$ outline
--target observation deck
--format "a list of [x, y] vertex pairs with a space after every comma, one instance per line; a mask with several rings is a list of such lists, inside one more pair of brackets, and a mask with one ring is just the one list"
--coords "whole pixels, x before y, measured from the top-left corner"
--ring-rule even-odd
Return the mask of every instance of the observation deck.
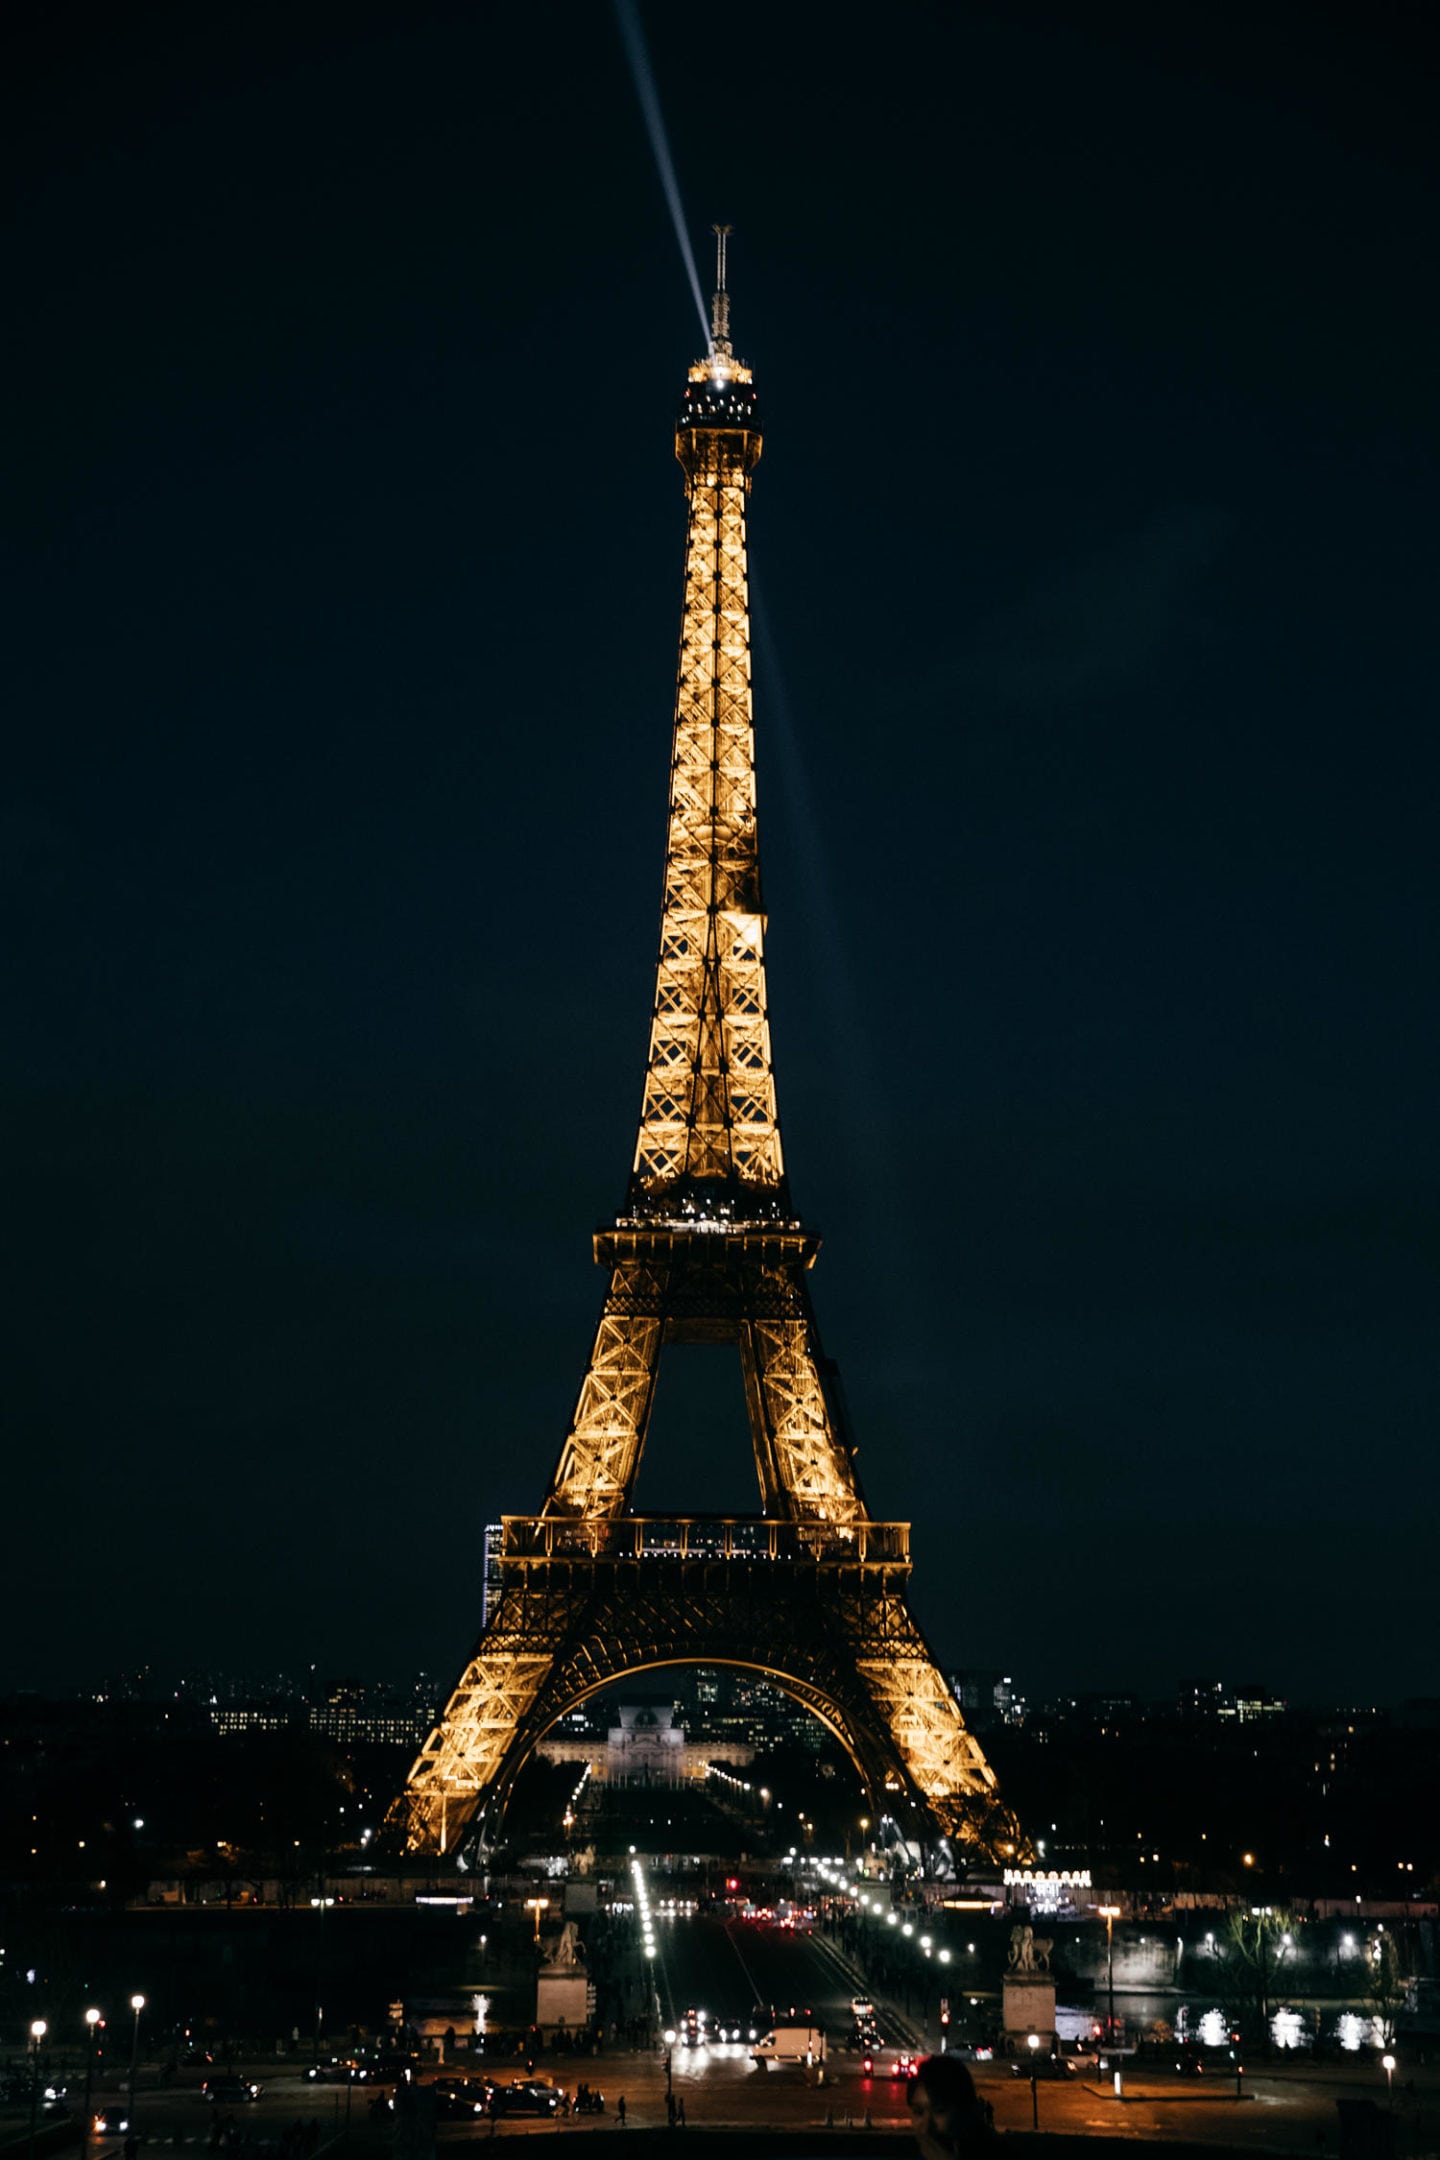
[[685, 388], [676, 417], [677, 428], [740, 428], [759, 435], [761, 428], [758, 394], [747, 369], [734, 370], [733, 364], [728, 372], [706, 372], [700, 369], [693, 370]]
[[909, 1523], [863, 1520], [842, 1524], [819, 1521], [706, 1515], [688, 1517], [628, 1515], [613, 1517], [505, 1516], [503, 1520], [502, 1568], [571, 1565], [715, 1563], [765, 1570], [797, 1567], [910, 1572]]

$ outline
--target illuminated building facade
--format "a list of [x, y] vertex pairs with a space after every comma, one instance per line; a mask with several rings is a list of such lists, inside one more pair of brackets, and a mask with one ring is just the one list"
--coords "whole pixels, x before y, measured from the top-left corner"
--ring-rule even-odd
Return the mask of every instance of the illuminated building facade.
[[[769, 1680], [822, 1718], [851, 1754], [875, 1815], [890, 1814], [915, 1839], [1007, 1859], [1029, 1857], [988, 1766], [908, 1609], [909, 1526], [869, 1517], [806, 1285], [819, 1243], [794, 1211], [786, 1177], [771, 1066], [752, 725], [745, 510], [762, 444], [756, 385], [732, 344], [721, 229], [710, 351], [688, 370], [675, 432], [689, 514], [657, 981], [636, 1148], [625, 1208], [593, 1241], [610, 1280], [588, 1366], [541, 1514], [504, 1519], [501, 1597], [391, 1816], [413, 1850], [450, 1851], [470, 1825], [496, 1835], [516, 1772], [545, 1733], [578, 1702], [636, 1672], [693, 1662], [738, 1666]], [[725, 1341], [740, 1356], [762, 1511], [754, 1518], [649, 1518], [630, 1512], [663, 1347]]]

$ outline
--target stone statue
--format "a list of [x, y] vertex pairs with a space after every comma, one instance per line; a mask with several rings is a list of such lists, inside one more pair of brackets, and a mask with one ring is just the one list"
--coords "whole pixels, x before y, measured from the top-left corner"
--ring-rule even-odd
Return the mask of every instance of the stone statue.
[[1050, 1972], [1054, 1943], [1053, 1938], [1036, 1937], [1030, 1925], [1016, 1924], [1011, 1930], [1008, 1969], [1018, 1973]]
[[558, 1939], [544, 1962], [544, 1970], [553, 1973], [575, 1973], [585, 1970], [584, 1950], [576, 1923], [573, 1919], [563, 1922]]

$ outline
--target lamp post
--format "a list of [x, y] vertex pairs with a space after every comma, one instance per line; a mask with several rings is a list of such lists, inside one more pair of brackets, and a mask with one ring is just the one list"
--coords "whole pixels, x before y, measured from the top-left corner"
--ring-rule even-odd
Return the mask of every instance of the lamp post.
[[130, 1998], [130, 2006], [134, 2015], [132, 2033], [132, 2045], [129, 2071], [127, 2112], [132, 2134], [135, 2110], [135, 2092], [138, 2056], [138, 2045], [141, 2014], [145, 2006], [146, 1999], [143, 1994], [135, 1993]]
[[31, 2103], [29, 2137], [29, 2148], [30, 2160], [34, 2160], [40, 2079], [39, 2062], [40, 2044], [48, 2029], [47, 2021], [41, 2017], [31, 2021], [29, 2029], [31, 2049]]
[[1396, 2059], [1393, 2053], [1386, 2052], [1381, 2059], [1381, 2066], [1385, 2071], [1387, 2083], [1387, 2105], [1390, 2099], [1393, 2089], [1393, 2075], [1396, 2065]]
[[85, 2022], [87, 2030], [87, 2041], [85, 2070], [84, 2107], [82, 2117], [82, 2153], [90, 2131], [95, 2036], [97, 2028], [101, 2021], [101, 2012], [96, 2008], [88, 2008], [85, 2013]]
[[534, 1913], [534, 1945], [538, 1949], [540, 1942], [540, 1928], [541, 1914], [549, 1908], [550, 1899], [542, 1897], [534, 1897], [525, 1900], [525, 1907]]
[[1030, 2052], [1030, 2076], [1032, 2099], [1032, 2129], [1038, 2130], [1038, 2052], [1040, 2045], [1040, 2036], [1032, 2032], [1027, 2037], [1027, 2042]]
[[1108, 1998], [1107, 2043], [1113, 2047], [1115, 2018], [1114, 2011], [1113, 1944], [1113, 1920], [1120, 1915], [1120, 1907], [1113, 1905], [1105, 1905], [1097, 1909], [1106, 1922], [1107, 1932], [1107, 1986]]

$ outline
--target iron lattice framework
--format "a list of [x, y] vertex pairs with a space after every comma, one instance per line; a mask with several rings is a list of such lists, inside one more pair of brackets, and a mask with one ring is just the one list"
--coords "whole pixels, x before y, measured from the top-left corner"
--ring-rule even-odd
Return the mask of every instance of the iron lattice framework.
[[[753, 376], [730, 346], [722, 230], [710, 353], [690, 369], [676, 431], [690, 509], [657, 985], [636, 1153], [624, 1212], [594, 1239], [610, 1282], [575, 1412], [540, 1517], [506, 1517], [499, 1604], [391, 1814], [412, 1849], [448, 1852], [478, 1819], [495, 1835], [517, 1773], [547, 1728], [581, 1700], [630, 1674], [684, 1661], [753, 1668], [813, 1709], [843, 1741], [863, 1780], [874, 1812], [992, 1858], [1024, 1854], [1025, 1842], [907, 1607], [908, 1527], [869, 1519], [817, 1331], [805, 1280], [819, 1245], [791, 1210], [777, 1118], [767, 1012], [752, 722], [745, 507], [762, 442]], [[730, 1341], [739, 1351], [764, 1515], [743, 1520], [642, 1518], [629, 1512], [664, 1346], [685, 1341]]]

